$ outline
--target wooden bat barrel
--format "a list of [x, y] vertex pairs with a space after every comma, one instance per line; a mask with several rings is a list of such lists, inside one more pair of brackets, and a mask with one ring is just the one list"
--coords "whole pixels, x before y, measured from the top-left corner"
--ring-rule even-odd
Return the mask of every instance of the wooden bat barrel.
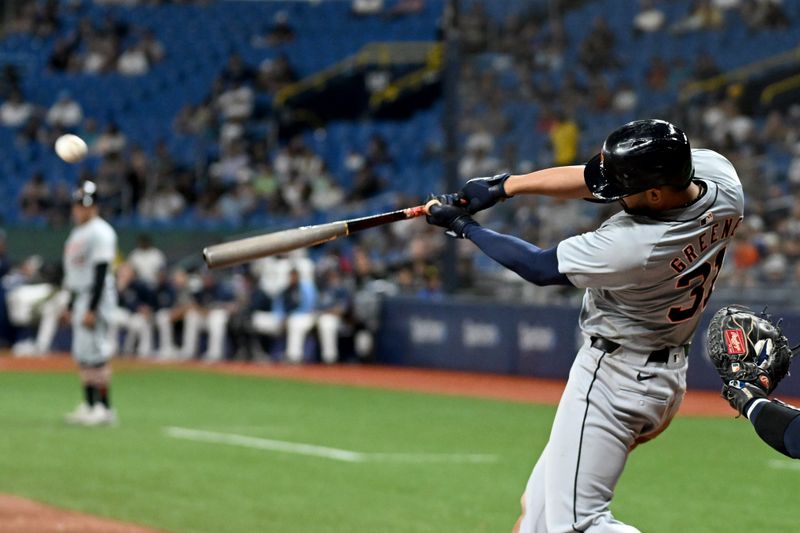
[[206, 247], [203, 251], [203, 256], [206, 263], [210, 268], [217, 268], [233, 266], [260, 258], [320, 244], [348, 234], [347, 222], [339, 221], [320, 225], [301, 227], [214, 245]]

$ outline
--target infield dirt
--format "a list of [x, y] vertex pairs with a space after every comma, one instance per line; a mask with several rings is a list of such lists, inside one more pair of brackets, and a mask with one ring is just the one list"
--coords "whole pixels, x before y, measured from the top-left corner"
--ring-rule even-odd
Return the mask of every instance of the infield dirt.
[[[172, 363], [168, 364], [149, 361], [119, 358], [114, 361], [114, 369], [121, 371], [172, 367], [227, 374], [253, 376], [311, 382], [472, 397], [504, 400], [516, 402], [554, 405], [558, 403], [565, 385], [564, 381], [526, 377], [373, 365], [309, 365], [259, 364], [230, 362], [211, 364], [199, 362]], [[736, 416], [734, 412], [716, 392], [688, 390], [678, 415], [691, 416]], [[67, 355], [37, 358], [24, 358], [0, 357], [0, 371], [46, 372], [74, 370], [74, 364]], [[785, 398], [789, 403], [798, 404], [800, 399]]]
[[157, 533], [157, 530], [97, 517], [85, 514], [53, 507], [16, 496], [0, 494], [0, 532], [9, 533]]

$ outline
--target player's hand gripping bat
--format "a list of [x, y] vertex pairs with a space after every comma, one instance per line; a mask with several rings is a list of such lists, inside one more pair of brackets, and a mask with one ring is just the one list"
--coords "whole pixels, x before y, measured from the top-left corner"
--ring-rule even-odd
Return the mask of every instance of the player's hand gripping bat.
[[208, 267], [216, 268], [233, 266], [257, 259], [301, 248], [313, 246], [373, 227], [426, 215], [429, 207], [439, 202], [433, 198], [425, 204], [395, 211], [359, 218], [285, 230], [210, 246], [203, 249], [203, 257]]

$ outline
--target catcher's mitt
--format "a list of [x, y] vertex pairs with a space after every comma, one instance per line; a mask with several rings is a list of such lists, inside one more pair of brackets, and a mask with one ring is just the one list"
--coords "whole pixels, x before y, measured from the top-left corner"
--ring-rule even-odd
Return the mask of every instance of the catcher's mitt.
[[753, 384], [759, 387], [767, 393], [771, 393], [782, 379], [788, 374], [793, 354], [786, 337], [782, 335], [780, 320], [773, 324], [770, 316], [764, 312], [757, 314], [748, 308], [740, 306], [727, 306], [716, 312], [711, 321], [708, 332], [708, 353], [724, 383], [734, 380]]

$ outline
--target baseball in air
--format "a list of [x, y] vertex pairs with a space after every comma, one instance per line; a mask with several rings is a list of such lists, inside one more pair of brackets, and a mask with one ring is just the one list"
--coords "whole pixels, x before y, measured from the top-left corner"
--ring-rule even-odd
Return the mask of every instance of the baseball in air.
[[76, 163], [85, 158], [88, 153], [88, 147], [84, 140], [77, 136], [72, 134], [64, 134], [57, 139], [55, 143], [55, 151], [60, 158], [66, 162], [71, 163]]

